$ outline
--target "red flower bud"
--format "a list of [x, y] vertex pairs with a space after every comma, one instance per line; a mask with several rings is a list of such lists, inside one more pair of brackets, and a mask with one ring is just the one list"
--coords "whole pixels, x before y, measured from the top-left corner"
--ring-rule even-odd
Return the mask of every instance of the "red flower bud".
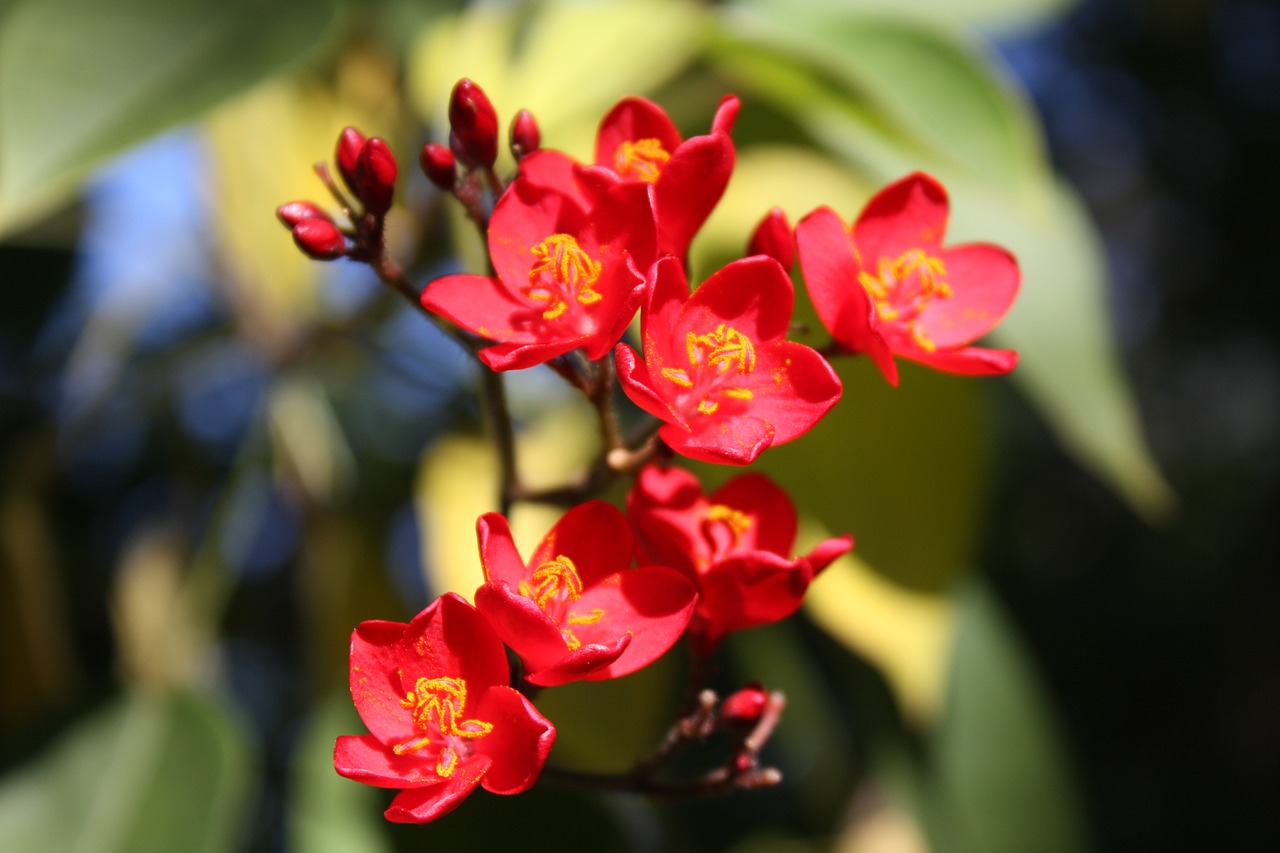
[[341, 132], [336, 146], [335, 159], [344, 182], [353, 192], [357, 192], [355, 175], [359, 154], [366, 141], [366, 137], [358, 129], [348, 126]]
[[424, 145], [420, 154], [420, 167], [429, 180], [443, 191], [450, 191], [456, 183], [457, 177], [456, 161], [453, 154], [448, 147], [430, 141]]
[[480, 87], [467, 78], [463, 78], [454, 86], [449, 107], [449, 118], [451, 127], [450, 148], [464, 166], [488, 168], [496, 162], [498, 141], [498, 125], [496, 113], [488, 98]]
[[333, 222], [323, 219], [306, 219], [293, 226], [292, 232], [295, 242], [303, 253], [316, 260], [332, 260], [344, 256], [346, 249], [346, 238]]
[[795, 244], [792, 230], [785, 213], [780, 207], [773, 207], [757, 226], [749, 242], [748, 255], [765, 254], [777, 260], [786, 268], [790, 270], [795, 258]]
[[768, 697], [762, 686], [757, 682], [752, 682], [723, 700], [720, 707], [720, 717], [725, 724], [732, 727], [749, 728], [757, 723], [766, 705]]
[[513, 157], [518, 161], [526, 155], [539, 149], [540, 143], [540, 133], [536, 120], [531, 112], [526, 109], [522, 109], [515, 116], [511, 124], [509, 143]]
[[284, 225], [291, 229], [300, 222], [308, 220], [319, 220], [332, 221], [328, 214], [317, 205], [309, 201], [293, 201], [277, 207], [277, 216]]
[[397, 164], [393, 154], [383, 139], [375, 137], [367, 140], [360, 150], [356, 165], [355, 179], [356, 183], [355, 192], [368, 211], [378, 215], [385, 214], [391, 206], [397, 172]]

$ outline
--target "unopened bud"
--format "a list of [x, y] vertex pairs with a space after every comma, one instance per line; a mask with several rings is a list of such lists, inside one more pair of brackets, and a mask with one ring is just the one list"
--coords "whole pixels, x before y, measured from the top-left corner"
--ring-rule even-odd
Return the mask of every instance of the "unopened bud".
[[424, 145], [420, 154], [420, 165], [427, 178], [441, 190], [450, 191], [456, 183], [457, 173], [455, 157], [448, 147], [434, 142], [429, 142]]
[[526, 155], [539, 149], [540, 143], [540, 133], [538, 125], [532, 113], [526, 109], [521, 109], [514, 118], [511, 125], [509, 143], [513, 157], [518, 161]]
[[463, 77], [454, 87], [449, 105], [450, 135], [450, 147], [463, 166], [489, 168], [496, 162], [498, 146], [498, 125], [496, 113], [490, 101], [481, 88], [469, 79]]
[[777, 260], [786, 268], [790, 270], [795, 258], [795, 247], [792, 229], [782, 208], [774, 206], [757, 226], [749, 242], [748, 255], [765, 254]]
[[395, 158], [385, 141], [376, 136], [367, 140], [362, 147], [357, 160], [355, 176], [356, 183], [355, 192], [368, 211], [379, 215], [384, 214], [390, 209], [398, 170]]
[[346, 238], [333, 222], [324, 219], [306, 219], [293, 226], [292, 232], [295, 242], [304, 253], [313, 259], [326, 261], [342, 257], [346, 250]]
[[353, 192], [357, 192], [356, 177], [356, 171], [359, 154], [366, 141], [366, 137], [356, 128], [348, 126], [341, 133], [337, 142], [335, 153], [335, 159], [340, 173], [348, 188]]
[[768, 700], [766, 692], [758, 682], [753, 682], [727, 697], [720, 705], [720, 718], [726, 725], [737, 728], [752, 728], [759, 720]]
[[317, 205], [310, 201], [300, 200], [290, 202], [279, 206], [276, 211], [277, 216], [284, 225], [291, 229], [300, 222], [308, 220], [319, 220], [332, 221], [327, 213]]

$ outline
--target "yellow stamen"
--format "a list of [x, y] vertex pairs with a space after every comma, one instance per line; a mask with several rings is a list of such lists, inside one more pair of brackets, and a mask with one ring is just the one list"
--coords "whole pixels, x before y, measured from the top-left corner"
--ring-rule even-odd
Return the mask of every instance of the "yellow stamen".
[[[436, 732], [448, 739], [476, 739], [488, 734], [494, 728], [492, 723], [476, 719], [464, 719], [467, 696], [467, 688], [464, 679], [445, 676], [431, 679], [419, 678], [414, 687], [401, 701], [402, 707], [410, 710], [414, 728], [425, 736], [392, 746], [393, 752], [398, 755], [420, 750], [431, 745]], [[441, 746], [436, 765], [436, 774], [445, 779], [455, 771], [461, 759], [452, 741], [448, 740]]]
[[603, 263], [593, 259], [580, 247], [573, 235], [556, 232], [531, 249], [534, 256], [534, 263], [529, 272], [529, 284], [524, 292], [531, 300], [552, 302], [543, 314], [543, 319], [552, 320], [564, 314], [568, 307], [568, 299], [574, 299], [582, 305], [593, 305], [604, 298], [594, 288], [602, 272]]
[[885, 321], [903, 323], [914, 341], [923, 349], [933, 351], [936, 347], [926, 333], [916, 324], [915, 319], [931, 300], [951, 297], [952, 289], [944, 279], [947, 273], [945, 265], [941, 259], [930, 255], [918, 248], [913, 248], [894, 259], [880, 258], [874, 274], [866, 270], [859, 272], [858, 281], [871, 297], [880, 318]]
[[615, 171], [624, 178], [654, 183], [670, 158], [670, 154], [663, 148], [660, 141], [655, 138], [645, 138], [633, 141], [624, 141], [615, 151]]
[[582, 589], [582, 584], [573, 561], [563, 555], [558, 555], [554, 560], [543, 563], [531, 575], [531, 582], [522, 580], [517, 586], [521, 595], [533, 599], [544, 611], [549, 603], [563, 594], [571, 601], [579, 599]]

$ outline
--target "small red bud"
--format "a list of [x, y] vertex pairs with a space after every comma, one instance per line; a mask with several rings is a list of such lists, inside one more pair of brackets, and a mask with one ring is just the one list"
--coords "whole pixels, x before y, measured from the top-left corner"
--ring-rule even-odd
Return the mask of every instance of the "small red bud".
[[301, 200], [290, 202], [279, 206], [276, 211], [277, 216], [284, 225], [291, 229], [300, 222], [315, 219], [332, 221], [328, 214], [317, 205], [310, 201]]
[[456, 162], [453, 154], [448, 147], [430, 141], [424, 145], [420, 155], [420, 165], [424, 173], [430, 181], [442, 190], [447, 191], [451, 190], [457, 181], [457, 173]]
[[757, 226], [749, 242], [748, 255], [765, 254], [777, 260], [786, 268], [790, 270], [795, 258], [795, 244], [792, 230], [785, 213], [780, 207], [773, 207]]
[[758, 682], [752, 682], [729, 696], [720, 704], [720, 717], [725, 724], [733, 727], [750, 728], [758, 722], [768, 700], [766, 692]]
[[292, 232], [295, 242], [303, 253], [316, 260], [332, 260], [344, 256], [346, 249], [346, 241], [344, 236], [334, 223], [325, 219], [306, 219], [293, 226]]
[[340, 173], [348, 188], [353, 192], [357, 192], [356, 180], [355, 176], [359, 154], [366, 141], [366, 137], [356, 128], [348, 126], [341, 133], [336, 144], [335, 159]]
[[526, 109], [522, 109], [515, 115], [510, 128], [510, 149], [514, 158], [518, 161], [526, 155], [539, 149], [540, 143], [540, 133], [538, 125], [532, 113]]
[[391, 206], [398, 169], [394, 155], [382, 138], [374, 137], [367, 140], [360, 150], [356, 165], [355, 178], [356, 183], [355, 192], [368, 211], [378, 215], [385, 214]]
[[488, 98], [480, 87], [467, 78], [463, 78], [454, 86], [449, 107], [449, 118], [451, 127], [450, 146], [459, 161], [466, 167], [490, 168], [496, 160], [498, 143], [498, 124], [496, 112]]
[[747, 752], [740, 752], [733, 757], [733, 769], [737, 775], [742, 775], [754, 769], [756, 762], [754, 756]]

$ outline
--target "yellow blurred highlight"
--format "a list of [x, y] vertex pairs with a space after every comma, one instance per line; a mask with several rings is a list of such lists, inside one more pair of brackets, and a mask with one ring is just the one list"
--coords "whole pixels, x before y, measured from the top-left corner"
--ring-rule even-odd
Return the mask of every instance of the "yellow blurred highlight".
[[312, 503], [326, 504], [345, 490], [354, 479], [356, 464], [353, 454], [321, 384], [314, 379], [294, 376], [279, 380], [271, 390], [267, 409], [278, 479], [284, 479], [300, 486]]
[[193, 611], [185, 578], [186, 556], [175, 537], [164, 531], [152, 529], [141, 532], [129, 544], [123, 556], [111, 597], [110, 610], [118, 645], [118, 656], [123, 676], [134, 685], [157, 689], [196, 685], [205, 674], [210, 642], [210, 627]]
[[[945, 695], [948, 658], [955, 622], [952, 606], [945, 596], [913, 591], [886, 580], [850, 552], [827, 567], [812, 584], [804, 601], [807, 614], [835, 639], [876, 666], [885, 675], [908, 720], [925, 725], [937, 718]], [[827, 535], [816, 531], [810, 522], [802, 522], [801, 541], [815, 542]]]
[[855, 798], [853, 809], [853, 817], [832, 846], [833, 853], [929, 853], [930, 848], [923, 829], [912, 815], [880, 795], [867, 796], [861, 790]]
[[[482, 437], [457, 435], [437, 440], [423, 457], [419, 470], [415, 491], [428, 589], [435, 594], [455, 591], [469, 600], [483, 581], [476, 538], [476, 522], [480, 515], [498, 509], [498, 462], [491, 444]], [[532, 489], [561, 486], [582, 472], [600, 450], [592, 412], [585, 407], [553, 405], [535, 418], [516, 437], [517, 459], [522, 482]], [[543, 504], [521, 503], [514, 507], [509, 520], [516, 545], [527, 560], [545, 533], [563, 513], [559, 508]]]
[[605, 111], [624, 95], [649, 93], [675, 76], [691, 60], [703, 41], [708, 14], [699, 5], [675, 0], [614, 0], [607, 2], [562, 0], [537, 4], [478, 2], [458, 14], [444, 18], [420, 34], [410, 53], [407, 78], [410, 97], [421, 119], [443, 130], [449, 95], [457, 80], [466, 76], [481, 86], [495, 106], [503, 134], [518, 109], [529, 108], [538, 120], [544, 144], [589, 161], [593, 152], [595, 130]]

